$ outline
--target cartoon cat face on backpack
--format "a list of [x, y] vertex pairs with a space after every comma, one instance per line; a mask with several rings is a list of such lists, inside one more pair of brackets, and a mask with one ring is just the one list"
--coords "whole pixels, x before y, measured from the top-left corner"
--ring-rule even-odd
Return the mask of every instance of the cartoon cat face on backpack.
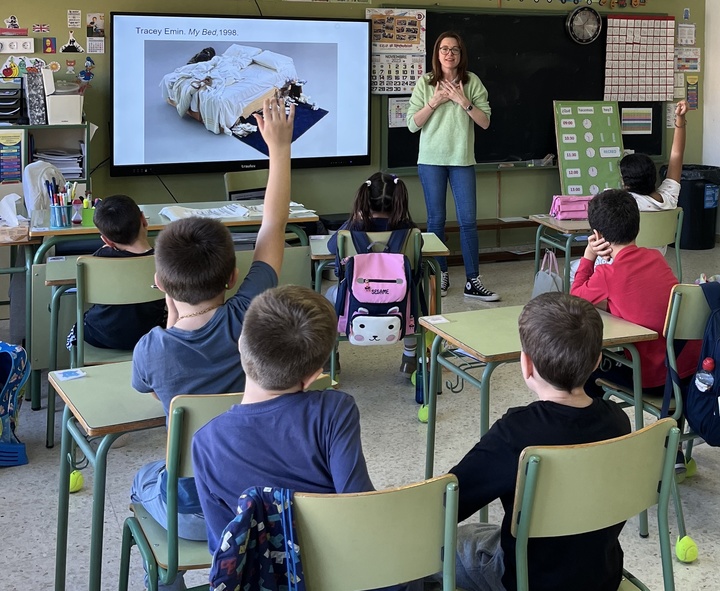
[[388, 309], [386, 315], [378, 316], [371, 316], [366, 308], [359, 308], [351, 321], [349, 340], [352, 344], [361, 345], [391, 344], [400, 340], [402, 332], [401, 316], [399, 307], [396, 306]]

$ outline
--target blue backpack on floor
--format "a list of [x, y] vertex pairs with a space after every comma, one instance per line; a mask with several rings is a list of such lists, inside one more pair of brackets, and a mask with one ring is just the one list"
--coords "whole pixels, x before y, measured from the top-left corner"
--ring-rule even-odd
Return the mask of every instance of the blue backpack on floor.
[[28, 460], [25, 450], [25, 444], [20, 442], [15, 434], [18, 415], [22, 401], [20, 393], [30, 374], [30, 367], [25, 350], [20, 346], [0, 342], [0, 383], [3, 387], [0, 391], [0, 466], [14, 466], [27, 464]]

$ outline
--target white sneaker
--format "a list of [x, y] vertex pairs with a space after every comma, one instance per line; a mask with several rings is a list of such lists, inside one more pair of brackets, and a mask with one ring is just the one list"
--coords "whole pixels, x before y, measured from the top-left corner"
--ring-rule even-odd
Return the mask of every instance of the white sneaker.
[[441, 297], [447, 296], [448, 291], [450, 284], [449, 276], [449, 272], [441, 272]]
[[467, 280], [464, 291], [464, 296], [475, 298], [487, 302], [499, 301], [501, 296], [485, 288], [481, 280], [481, 276], [479, 276]]

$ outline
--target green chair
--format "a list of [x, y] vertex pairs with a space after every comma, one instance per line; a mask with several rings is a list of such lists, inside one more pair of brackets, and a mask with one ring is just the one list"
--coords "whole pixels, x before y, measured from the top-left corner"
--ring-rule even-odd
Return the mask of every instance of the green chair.
[[[122, 258], [112, 258], [88, 256], [79, 256], [76, 262], [77, 267], [76, 282], [77, 291], [76, 302], [76, 331], [77, 343], [71, 352], [71, 367], [79, 367], [132, 360], [132, 351], [98, 348], [84, 342], [84, 315], [89, 306], [96, 304], [116, 305], [144, 303], [164, 299], [164, 294], [151, 287], [154, 283], [155, 261], [154, 256]], [[46, 447], [54, 447], [54, 439], [55, 391], [49, 388], [47, 411]]]
[[[520, 456], [511, 533], [516, 537], [517, 591], [529, 591], [527, 549], [529, 539], [572, 535], [595, 531], [624, 521], [655, 505], [657, 509], [664, 591], [674, 591], [673, 571], [667, 512], [670, 493], [674, 486], [674, 462], [679, 432], [673, 419], [663, 419], [648, 427], [616, 439], [582, 445], [527, 447]], [[647, 591], [647, 587], [625, 570], [619, 591], [641, 590]]]
[[[408, 235], [403, 252], [409, 259], [411, 268], [414, 274], [422, 264], [422, 236], [419, 229], [413, 228]], [[340, 230], [337, 234], [337, 252], [340, 260], [353, 256], [357, 254], [352, 239], [350, 230]], [[391, 232], [368, 232], [367, 234], [373, 247], [372, 252], [381, 252], [390, 236]], [[330, 373], [332, 380], [336, 382], [336, 355], [332, 353], [330, 361]], [[416, 333], [418, 340], [418, 359], [421, 363], [425, 356], [419, 354], [422, 350], [422, 337], [419, 325]], [[416, 309], [420, 310], [419, 301], [419, 289], [411, 295], [416, 299]], [[439, 281], [435, 281], [437, 288], [436, 301], [440, 301]], [[347, 340], [346, 335], [338, 335], [338, 341]], [[427, 371], [422, 373], [427, 376]]]
[[294, 514], [298, 535], [307, 591], [353, 591], [394, 585], [442, 572], [444, 591], [454, 591], [457, 529], [458, 485], [454, 475], [445, 475], [414, 484], [375, 492], [330, 495], [299, 493], [294, 494]]
[[[699, 285], [679, 284], [672, 288], [663, 334], [667, 341], [667, 353], [670, 366], [677, 371], [677, 362], [673, 343], [675, 339], [684, 340], [701, 340], [710, 314], [710, 309]], [[623, 406], [634, 406], [635, 428], [642, 429], [644, 422], [644, 412], [660, 418], [663, 398], [644, 395], [637, 400], [632, 390], [609, 381], [600, 379], [596, 382], [605, 389], [605, 399], [613, 396], [620, 399]], [[676, 498], [679, 543], [676, 547], [677, 558], [683, 562], [692, 562], [697, 558], [698, 552], [696, 544], [687, 534], [679, 498]], [[691, 431], [681, 434], [680, 440], [686, 442], [685, 459], [688, 475], [693, 475], [697, 467], [692, 457], [692, 444], [697, 435]], [[683, 399], [678, 386], [673, 383], [673, 399], [670, 407], [671, 417], [677, 421], [683, 416]], [[627, 358], [621, 353], [614, 353], [605, 351], [603, 355], [621, 364], [629, 364]], [[647, 535], [646, 524], [641, 523], [641, 535]], [[639, 380], [639, 376], [634, 377]]]
[[[192, 439], [196, 431], [208, 422], [242, 400], [242, 394], [221, 394], [217, 395], [181, 395], [174, 398], [170, 403], [166, 460], [167, 478], [167, 530], [151, 517], [141, 504], [135, 503], [130, 507], [134, 514], [125, 520], [123, 530], [119, 590], [127, 591], [131, 547], [137, 544], [148, 576], [148, 591], [157, 591], [158, 583], [168, 584], [174, 581], [179, 571], [209, 568], [212, 561], [207, 542], [189, 541], [177, 537], [177, 488], [178, 478], [194, 476], [191, 456]], [[207, 584], [196, 589], [208, 589]]]
[[[283, 261], [278, 280], [278, 284], [282, 285], [293, 284], [312, 288], [312, 263], [311, 259], [310, 246], [285, 247]], [[226, 292], [226, 298], [231, 297], [237, 290], [241, 282], [248, 272], [253, 261], [254, 250], [243, 250], [241, 251], [236, 251], [236, 266], [239, 272], [238, 280], [235, 284], [232, 289]]]
[[680, 246], [683, 218], [683, 211], [681, 207], [672, 210], [648, 211], [640, 212], [640, 227], [636, 242], [637, 246], [649, 248], [659, 248], [674, 243], [676, 258], [676, 266], [678, 281], [682, 283], [682, 272]]

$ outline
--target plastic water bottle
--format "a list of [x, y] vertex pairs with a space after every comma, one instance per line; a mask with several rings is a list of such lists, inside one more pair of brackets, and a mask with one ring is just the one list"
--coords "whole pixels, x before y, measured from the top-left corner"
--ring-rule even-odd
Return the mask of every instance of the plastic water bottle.
[[713, 372], [715, 368], [715, 362], [713, 358], [707, 356], [702, 363], [702, 369], [696, 373], [695, 380], [695, 385], [700, 392], [706, 392], [712, 389], [714, 382]]

